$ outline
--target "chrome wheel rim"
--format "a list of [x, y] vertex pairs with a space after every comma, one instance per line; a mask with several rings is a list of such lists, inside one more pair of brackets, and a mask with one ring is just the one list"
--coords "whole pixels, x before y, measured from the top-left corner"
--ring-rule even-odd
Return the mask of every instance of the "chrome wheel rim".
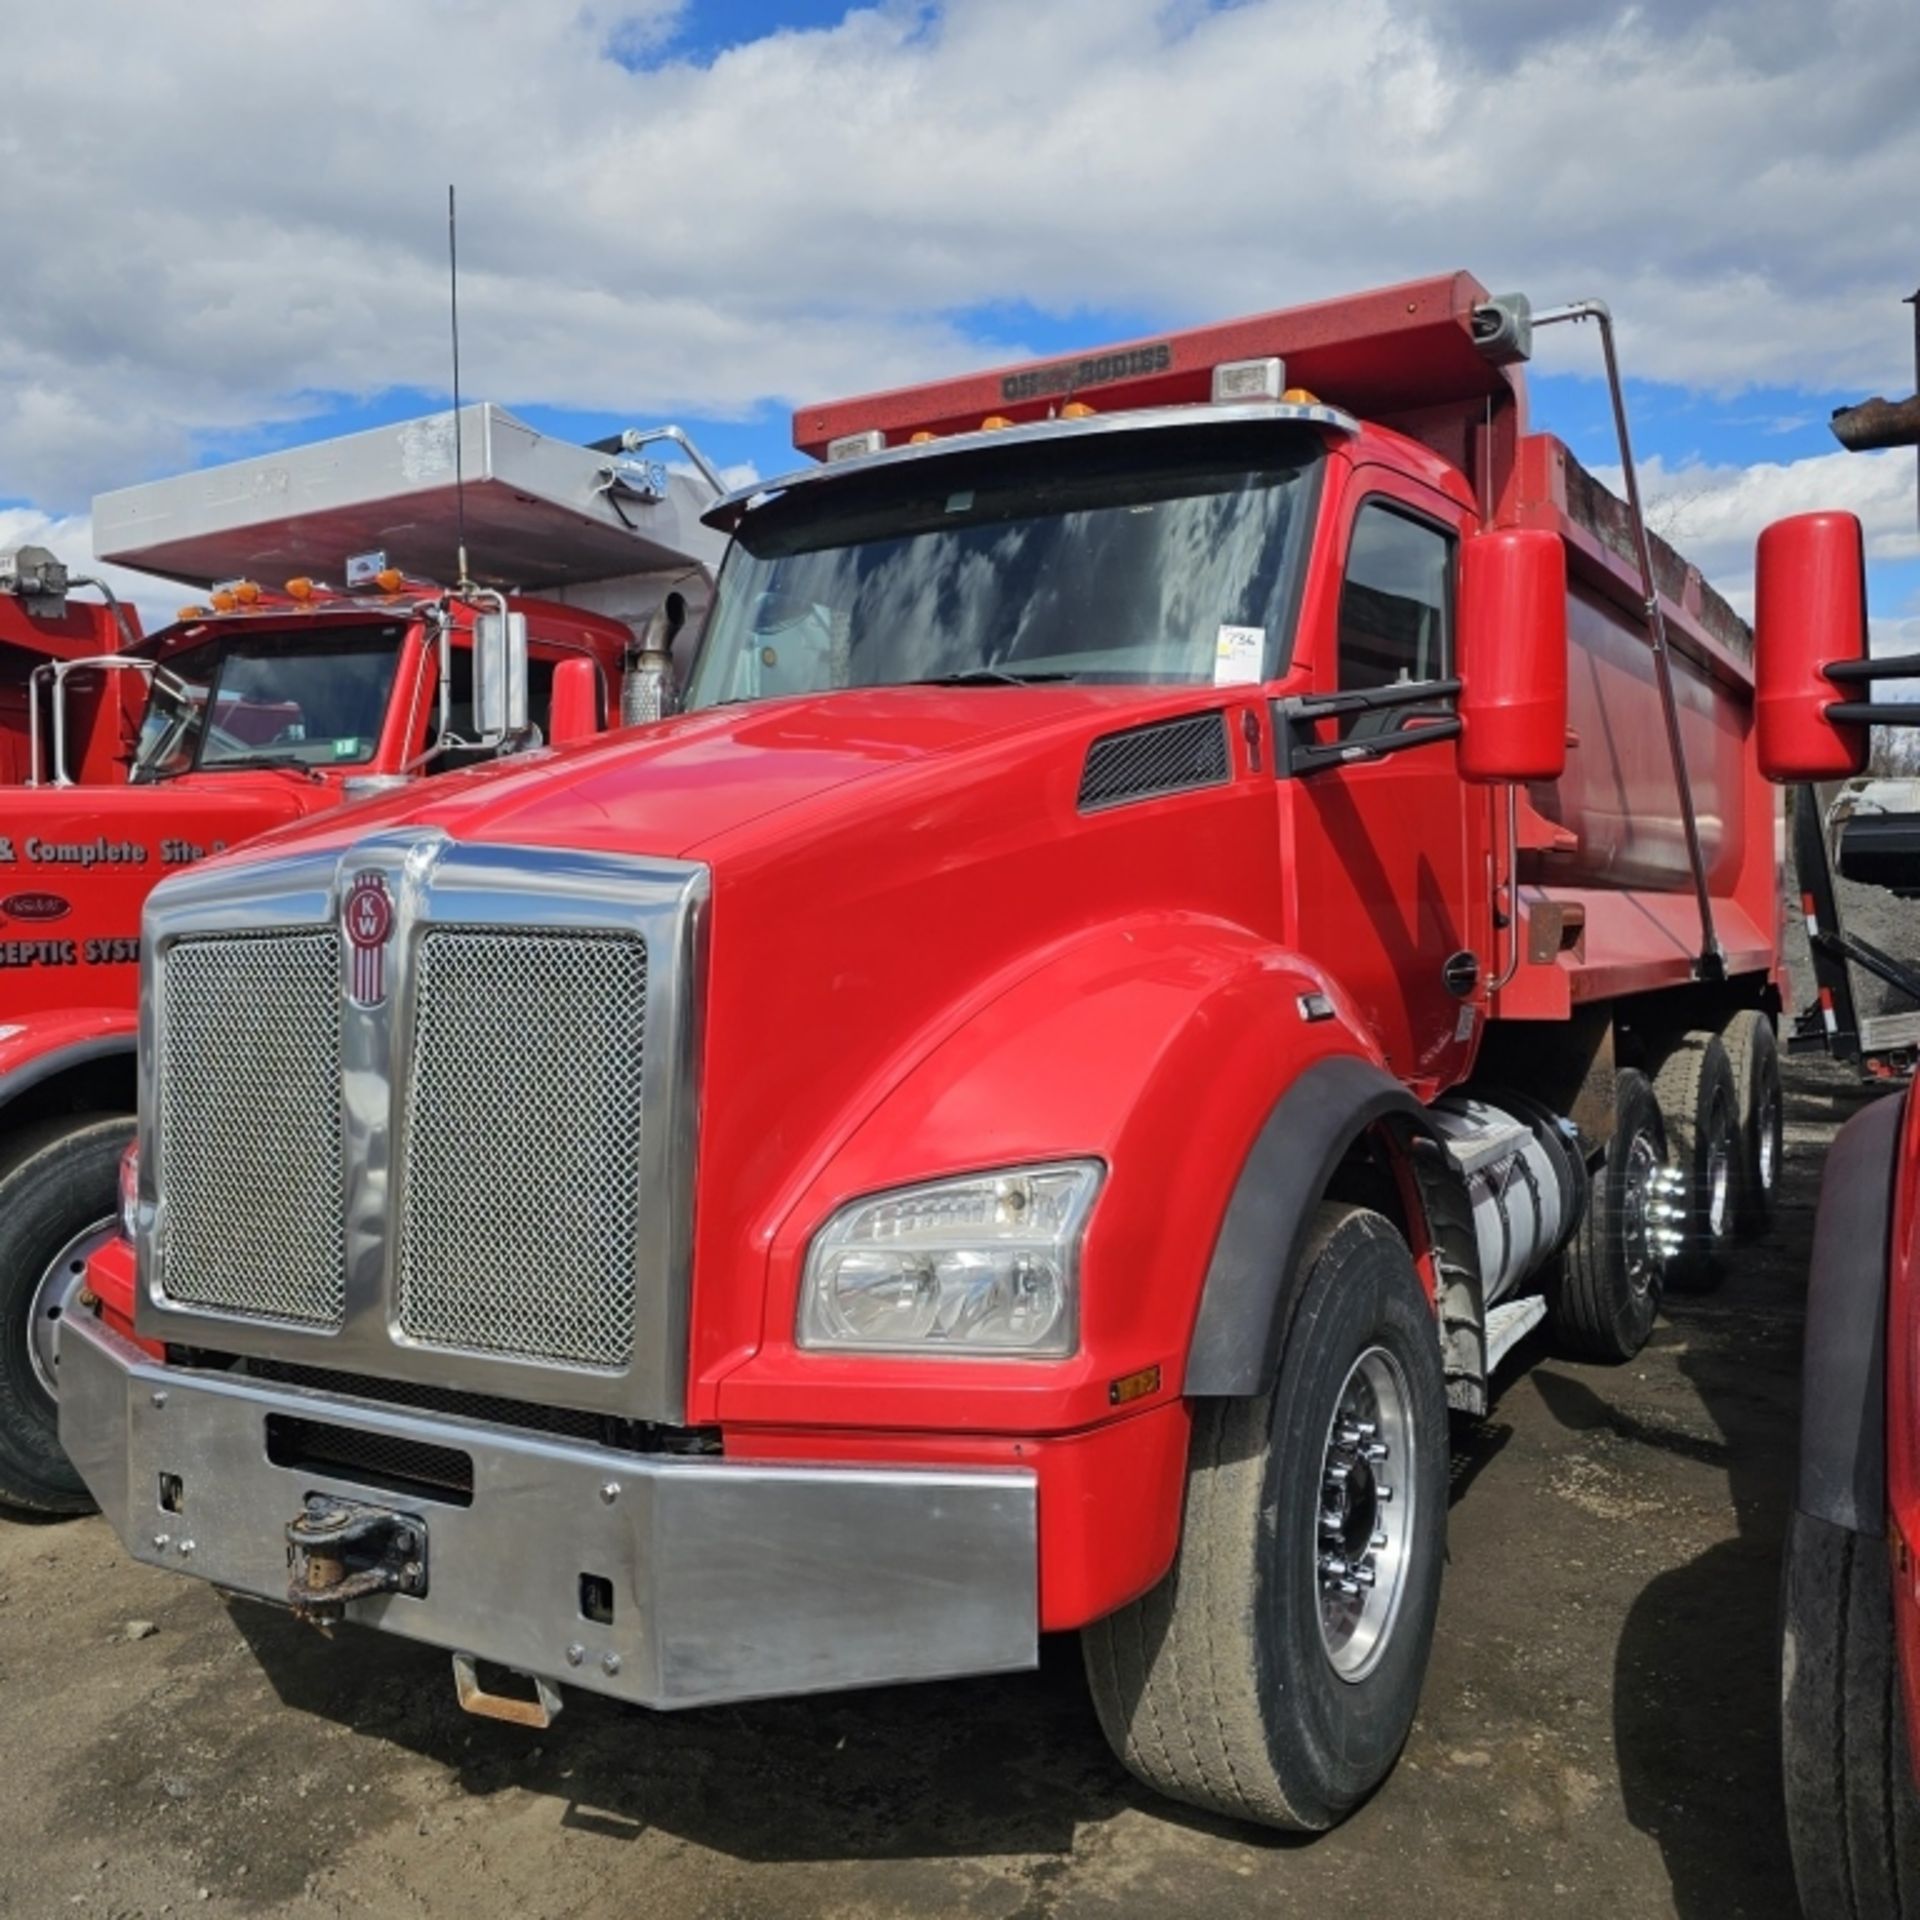
[[1765, 1089], [1756, 1122], [1757, 1134], [1757, 1168], [1761, 1191], [1770, 1193], [1775, 1185], [1780, 1150], [1781, 1118], [1780, 1092], [1777, 1085], [1769, 1084]]
[[1620, 1251], [1630, 1292], [1642, 1300], [1655, 1291], [1667, 1261], [1683, 1248], [1687, 1215], [1686, 1177], [1680, 1169], [1662, 1165], [1659, 1148], [1648, 1131], [1634, 1133], [1627, 1149], [1623, 1171], [1620, 1228]]
[[87, 1263], [92, 1254], [112, 1236], [115, 1223], [111, 1215], [88, 1226], [64, 1245], [42, 1271], [29, 1302], [28, 1354], [35, 1378], [50, 1399], [58, 1400], [58, 1356], [60, 1325], [85, 1285]]
[[1721, 1109], [1709, 1141], [1705, 1216], [1708, 1230], [1714, 1240], [1722, 1239], [1728, 1228], [1731, 1210], [1732, 1170], [1736, 1148], [1737, 1120]]
[[1417, 1501], [1416, 1442], [1407, 1377], [1396, 1357], [1375, 1345], [1356, 1358], [1343, 1384], [1326, 1437], [1313, 1545], [1320, 1633], [1328, 1661], [1341, 1680], [1358, 1684], [1375, 1669], [1387, 1649], [1408, 1578]]

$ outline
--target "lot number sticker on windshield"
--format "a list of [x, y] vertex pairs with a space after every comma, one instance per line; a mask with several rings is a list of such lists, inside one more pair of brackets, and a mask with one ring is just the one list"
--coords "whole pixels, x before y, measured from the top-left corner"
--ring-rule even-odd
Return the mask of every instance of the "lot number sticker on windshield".
[[1258, 684], [1262, 681], [1266, 633], [1263, 627], [1222, 625], [1218, 629], [1213, 679], [1216, 686], [1228, 686]]

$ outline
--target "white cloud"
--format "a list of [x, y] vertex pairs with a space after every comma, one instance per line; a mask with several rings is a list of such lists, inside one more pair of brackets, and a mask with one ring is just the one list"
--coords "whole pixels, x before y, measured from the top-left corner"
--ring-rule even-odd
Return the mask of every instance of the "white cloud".
[[[9, 299], [0, 327], [0, 492], [76, 508], [92, 490], [182, 462], [204, 438], [303, 413], [315, 394], [446, 384], [444, 181], [461, 183], [463, 361], [469, 393], [605, 409], [614, 418], [729, 411], [924, 378], [992, 353], [971, 313], [1009, 302], [1210, 317], [1463, 265], [1548, 300], [1598, 291], [1614, 301], [1632, 371], [1726, 389], [1757, 381], [1866, 388], [1905, 380], [1902, 292], [1920, 254], [1920, 120], [1909, 111], [1920, 73], [1909, 0], [1854, 0], [1834, 10], [1763, 0], [1540, 6], [1517, 0], [1250, 0], [1220, 9], [1138, 0], [951, 0], [937, 16], [904, 2], [734, 47], [703, 68], [672, 57], [673, 1], [475, 0], [395, 7], [380, 0], [154, 0], [51, 10], [35, 22], [32, 85], [14, 88], [0, 132]], [[1543, 363], [1586, 368], [1586, 343], [1546, 339]]]
[[[1836, 452], [1787, 463], [1763, 463], [1747, 466], [1688, 463], [1670, 466], [1657, 457], [1640, 462], [1639, 476], [1649, 524], [1694, 563], [1746, 615], [1750, 615], [1755, 547], [1760, 531], [1773, 520], [1792, 514], [1825, 509], [1850, 511], [1862, 519], [1870, 565], [1920, 557], [1920, 535], [1916, 534], [1914, 454], [1899, 450], [1867, 454]], [[1616, 493], [1623, 491], [1619, 467], [1598, 466], [1595, 475]], [[1885, 631], [1898, 622], [1876, 621], [1875, 646], [1885, 649]]]

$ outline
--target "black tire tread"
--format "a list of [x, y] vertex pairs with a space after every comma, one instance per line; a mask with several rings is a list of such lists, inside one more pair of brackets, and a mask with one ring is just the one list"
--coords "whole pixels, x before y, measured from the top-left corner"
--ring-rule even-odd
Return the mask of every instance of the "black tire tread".
[[[17, 1329], [9, 1322], [0, 1333], [0, 1421], [0, 1507], [55, 1516], [74, 1516], [94, 1511], [94, 1503], [77, 1474], [56, 1451], [56, 1465], [47, 1464], [44, 1396], [21, 1376], [18, 1364], [12, 1364], [12, 1343]], [[130, 1116], [79, 1112], [37, 1125], [32, 1150], [16, 1158], [0, 1184], [0, 1315], [24, 1314], [29, 1277], [6, 1271], [7, 1229], [23, 1217], [23, 1210], [44, 1203], [58, 1181], [75, 1178], [75, 1167], [109, 1149], [115, 1163], [132, 1127]]]
[[1616, 1150], [1627, 1134], [1623, 1121], [1628, 1106], [1645, 1090], [1647, 1099], [1653, 1098], [1645, 1076], [1634, 1069], [1622, 1069], [1616, 1079], [1616, 1130], [1592, 1187], [1579, 1227], [1566, 1246], [1547, 1292], [1552, 1331], [1559, 1345], [1574, 1356], [1616, 1363], [1632, 1358], [1644, 1343], [1647, 1328], [1626, 1319], [1613, 1257], [1612, 1228], [1612, 1172]]
[[[1102, 1730], [1130, 1771], [1161, 1793], [1213, 1812], [1292, 1831], [1321, 1832], [1345, 1816], [1345, 1805], [1319, 1803], [1283, 1777], [1270, 1745], [1270, 1712], [1260, 1700], [1256, 1568], [1278, 1383], [1256, 1398], [1201, 1401], [1195, 1410], [1181, 1543], [1173, 1570], [1151, 1592], [1083, 1630], [1084, 1663]], [[1405, 1253], [1404, 1241], [1389, 1221], [1369, 1209], [1330, 1203], [1318, 1208], [1302, 1266], [1310, 1274], [1334, 1236], [1343, 1231], [1388, 1237]], [[1288, 1333], [1289, 1345], [1300, 1340], [1315, 1308], [1309, 1298]], [[1434, 1349], [1435, 1405], [1444, 1406], [1437, 1340]]]
[[1803, 1910], [1833, 1920], [1909, 1920], [1920, 1892], [1920, 1797], [1914, 1790], [1894, 1654], [1888, 1543], [1797, 1512], [1791, 1518], [1782, 1575], [1782, 1756], [1790, 1843]]

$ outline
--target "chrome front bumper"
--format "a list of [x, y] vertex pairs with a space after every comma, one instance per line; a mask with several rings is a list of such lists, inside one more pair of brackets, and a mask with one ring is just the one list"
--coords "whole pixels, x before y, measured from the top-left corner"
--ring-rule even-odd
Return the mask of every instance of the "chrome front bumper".
[[[1027, 1668], [1037, 1661], [1037, 1501], [1034, 1475], [1017, 1471], [785, 1466], [630, 1454], [567, 1439], [253, 1380], [163, 1367], [88, 1314], [67, 1321], [61, 1343], [61, 1441], [122, 1540], [137, 1559], [270, 1600], [285, 1600], [289, 1575], [286, 1527], [316, 1490], [418, 1515], [429, 1539], [428, 1589], [420, 1598], [388, 1594], [349, 1603], [348, 1619], [545, 1678], [661, 1708]], [[268, 1458], [267, 1418], [275, 1414], [322, 1421], [393, 1441], [459, 1450], [472, 1461], [471, 1503], [393, 1493], [336, 1469], [277, 1465]], [[582, 1616], [582, 1575], [612, 1583], [611, 1624]]]

